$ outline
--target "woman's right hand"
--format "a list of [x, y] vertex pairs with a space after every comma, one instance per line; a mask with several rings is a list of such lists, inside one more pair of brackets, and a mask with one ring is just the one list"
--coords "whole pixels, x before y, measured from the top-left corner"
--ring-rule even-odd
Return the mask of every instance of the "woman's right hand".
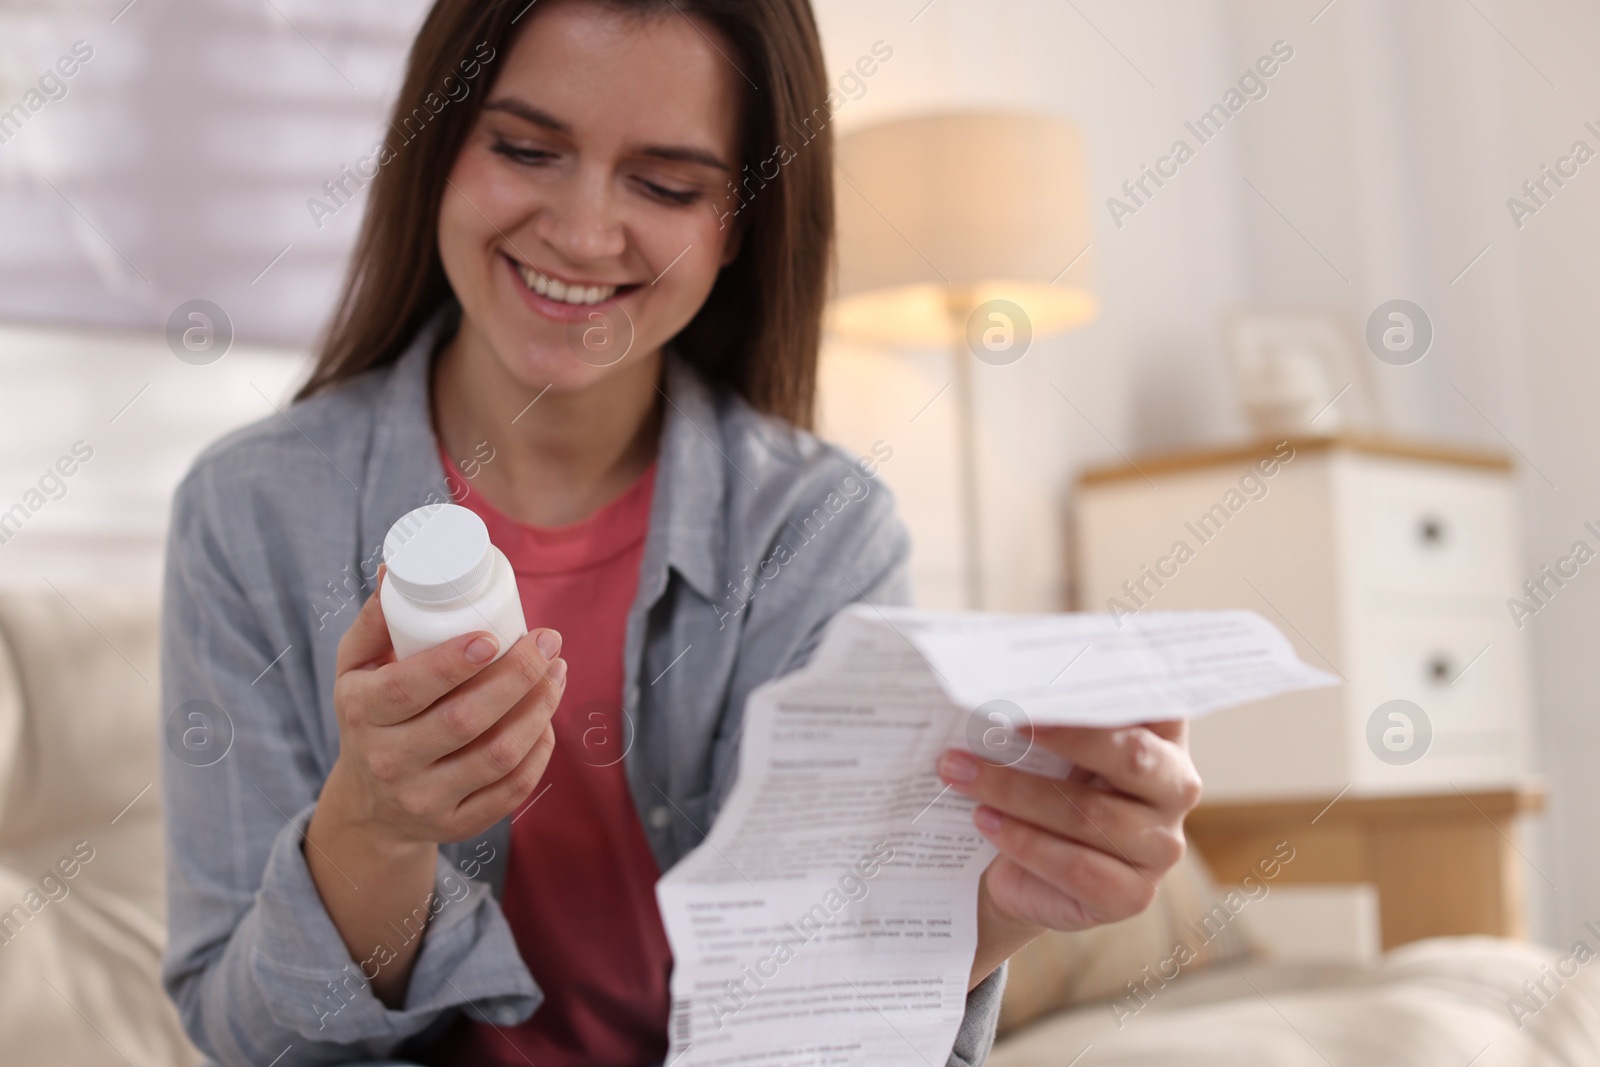
[[395, 933], [423, 929], [440, 905], [434, 893], [438, 844], [471, 839], [517, 809], [539, 784], [554, 747], [553, 717], [564, 687], [567, 664], [559, 658], [560, 636], [548, 628], [523, 635], [500, 660], [490, 663], [499, 645], [491, 633], [468, 634], [402, 660], [396, 660], [377, 594], [368, 599], [338, 646], [333, 699], [340, 732], [340, 751], [306, 828], [303, 856], [331, 921], [378, 998], [391, 1009], [402, 1005], [422, 938]]
[[537, 787], [554, 749], [552, 720], [564, 687], [567, 663], [558, 657], [562, 637], [552, 629], [535, 630], [519, 638], [504, 657], [490, 664], [499, 646], [494, 634], [477, 631], [397, 661], [377, 594], [368, 599], [338, 646], [333, 700], [340, 730], [340, 752], [323, 794], [335, 789], [343, 814], [393, 842], [453, 842], [473, 838], [515, 810]]

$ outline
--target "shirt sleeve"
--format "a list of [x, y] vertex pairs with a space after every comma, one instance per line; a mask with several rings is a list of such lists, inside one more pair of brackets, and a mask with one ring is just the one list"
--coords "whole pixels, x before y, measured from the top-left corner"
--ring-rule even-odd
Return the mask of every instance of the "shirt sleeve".
[[946, 1067], [977, 1067], [985, 1062], [993, 1046], [1007, 972], [1007, 964], [1002, 964], [967, 995], [965, 1014], [956, 1038]]
[[161, 974], [192, 1041], [217, 1064], [287, 1067], [389, 1057], [411, 1039], [443, 1027], [463, 1008], [492, 1024], [515, 1024], [530, 1015], [542, 998], [517, 951], [510, 929], [487, 887], [466, 878], [441, 856], [426, 914], [394, 926], [395, 940], [422, 937], [403, 1006], [389, 1010], [373, 994], [368, 980], [382, 956], [353, 960], [323, 905], [304, 858], [304, 832], [321, 788], [328, 756], [316, 745], [322, 729], [309, 651], [284, 622], [274, 576], [261, 560], [230, 558], [262, 540], [229, 530], [228, 522], [248, 523], [238, 500], [224, 501], [203, 467], [180, 486], [169, 545], [162, 625], [162, 700], [168, 715], [163, 760], [167, 838], [168, 946]]

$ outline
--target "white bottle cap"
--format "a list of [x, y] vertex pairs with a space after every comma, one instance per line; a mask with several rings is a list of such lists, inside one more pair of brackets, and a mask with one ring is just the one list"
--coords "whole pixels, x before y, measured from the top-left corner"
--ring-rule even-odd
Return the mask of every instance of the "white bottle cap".
[[434, 504], [415, 509], [397, 521], [386, 536], [383, 551], [388, 576], [399, 592], [412, 601], [428, 604], [446, 603], [473, 594], [489, 577], [494, 566], [488, 529], [478, 514], [454, 504]]

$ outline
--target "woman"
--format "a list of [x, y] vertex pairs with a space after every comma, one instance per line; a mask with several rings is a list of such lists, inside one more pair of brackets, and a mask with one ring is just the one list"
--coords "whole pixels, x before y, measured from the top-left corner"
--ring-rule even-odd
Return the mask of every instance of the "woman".
[[[827, 77], [807, 0], [439, 0], [417, 37], [344, 296], [309, 383], [291, 409], [220, 442], [199, 459], [179, 491], [168, 565], [164, 644], [165, 705], [214, 728], [221, 759], [174, 746], [165, 773], [170, 830], [168, 986], [197, 1045], [222, 1064], [298, 1064], [415, 1059], [458, 1063], [647, 1064], [665, 1055], [670, 959], [652, 891], [659, 874], [701, 841], [731, 783], [745, 698], [752, 688], [803, 664], [828, 620], [851, 601], [905, 602], [907, 541], [884, 490], [861, 496], [752, 598], [744, 579], [841, 479], [871, 472], [807, 434], [833, 221]], [[1001, 852], [984, 876], [967, 1015], [950, 1062], [981, 1063], [992, 1037], [1005, 959], [1044, 928], [1075, 929], [1137, 913], [1182, 851], [1181, 819], [1199, 795], [1181, 723], [1129, 730], [1041, 730], [1037, 739], [1079, 766], [1059, 785], [952, 751], [939, 764], [945, 783], [982, 802], [974, 820]], [[446, 495], [481, 514], [514, 565], [530, 631], [503, 656], [493, 633], [471, 634], [397, 663], [375, 596], [380, 542], [397, 517]], [[779, 175], [744, 170], [784, 144]]]

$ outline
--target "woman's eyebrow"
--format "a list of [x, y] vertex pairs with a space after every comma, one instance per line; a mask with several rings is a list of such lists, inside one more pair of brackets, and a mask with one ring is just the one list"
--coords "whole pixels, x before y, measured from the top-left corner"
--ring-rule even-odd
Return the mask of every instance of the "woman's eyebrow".
[[[572, 126], [541, 109], [517, 98], [508, 97], [486, 102], [483, 110], [502, 112], [563, 135], [572, 135]], [[669, 161], [695, 164], [731, 173], [731, 167], [710, 150], [686, 145], [648, 145], [639, 149], [640, 154]]]

